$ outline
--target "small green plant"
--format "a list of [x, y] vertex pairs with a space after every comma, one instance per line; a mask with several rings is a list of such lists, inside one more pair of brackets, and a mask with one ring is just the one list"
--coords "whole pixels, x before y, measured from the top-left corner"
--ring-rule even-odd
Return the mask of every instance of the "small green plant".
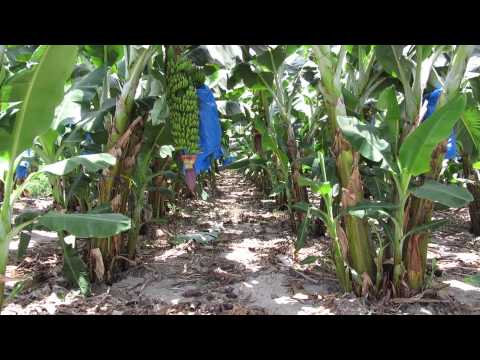
[[300, 186], [310, 186], [313, 192], [321, 196], [324, 202], [326, 211], [317, 208], [304, 202], [298, 203], [294, 205], [295, 209], [307, 212], [299, 228], [296, 246], [297, 251], [303, 247], [309, 225], [311, 218], [320, 218], [326, 225], [328, 234], [332, 240], [332, 253], [335, 265], [337, 276], [344, 290], [347, 292], [351, 291], [350, 272], [346, 260], [347, 242], [346, 235], [339, 224], [340, 215], [334, 216], [334, 198], [338, 193], [338, 186], [334, 186], [328, 181], [326, 171], [324, 154], [320, 151], [318, 155], [320, 170], [321, 174], [319, 179], [316, 178], [312, 180], [305, 177], [300, 177]]
[[438, 270], [437, 261], [437, 259], [436, 258], [432, 258], [431, 263], [431, 267], [430, 271], [428, 275], [426, 274], [425, 286], [427, 287], [427, 288], [432, 286], [434, 281], [436, 271]]
[[41, 173], [30, 181], [25, 187], [25, 190], [29, 197], [35, 198], [51, 196], [52, 192], [52, 188], [48, 178], [45, 174]]

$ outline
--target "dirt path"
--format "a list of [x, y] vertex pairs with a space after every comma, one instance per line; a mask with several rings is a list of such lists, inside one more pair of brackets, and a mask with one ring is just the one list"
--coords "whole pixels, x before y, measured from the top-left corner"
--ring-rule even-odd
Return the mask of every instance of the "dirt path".
[[[235, 172], [225, 171], [217, 179], [219, 194], [209, 201], [189, 200], [179, 206], [179, 211], [166, 226], [160, 227], [143, 240], [139, 255], [138, 265], [129, 270], [112, 286], [95, 286], [93, 296], [86, 299], [69, 289], [61, 275], [61, 253], [56, 248], [54, 234], [36, 232], [33, 243], [24, 262], [18, 266], [11, 262], [8, 273], [26, 276], [35, 273], [40, 274], [32, 281], [32, 287], [22, 293], [4, 309], [4, 314], [253, 314], [342, 314], [403, 313], [424, 314], [480, 313], [480, 288], [462, 282], [465, 276], [478, 272], [480, 267], [479, 242], [465, 230], [465, 212], [455, 214], [453, 223], [443, 232], [437, 233], [429, 255], [436, 258], [439, 269], [435, 283], [442, 281], [451, 285], [438, 293], [435, 299], [418, 299], [413, 303], [398, 302], [372, 303], [341, 293], [326, 255], [315, 265], [302, 266], [292, 261], [293, 253], [291, 232], [285, 213], [275, 210], [271, 202], [263, 200], [254, 187]], [[300, 261], [310, 255], [320, 256], [328, 252], [328, 241], [322, 237], [307, 241], [307, 247], [300, 252]], [[175, 246], [170, 243], [177, 235], [193, 235], [203, 231], [203, 239], [186, 241]], [[438, 217], [452, 217], [452, 212], [436, 213]], [[12, 255], [16, 245], [15, 241], [12, 245]]]

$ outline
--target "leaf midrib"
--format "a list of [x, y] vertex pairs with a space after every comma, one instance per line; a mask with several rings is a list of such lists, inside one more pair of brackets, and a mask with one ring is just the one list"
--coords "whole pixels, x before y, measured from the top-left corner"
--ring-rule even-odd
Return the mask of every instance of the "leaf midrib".
[[[97, 215], [89, 214], [63, 214], [53, 213], [49, 215], [44, 216], [47, 218], [50, 217], [54, 218], [55, 217], [73, 217], [80, 218], [84, 220], [88, 219], [91, 220], [101, 220], [102, 222], [106, 222], [119, 223], [128, 222], [127, 217], [125, 220], [121, 221], [120, 222], [121, 218], [115, 214], [101, 214], [101, 216]], [[112, 218], [112, 215], [114, 215], [118, 218]]]

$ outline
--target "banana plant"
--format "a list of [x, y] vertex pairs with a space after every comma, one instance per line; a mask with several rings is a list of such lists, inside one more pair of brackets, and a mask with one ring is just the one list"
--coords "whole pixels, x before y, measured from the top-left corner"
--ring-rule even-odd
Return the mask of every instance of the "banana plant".
[[[109, 203], [114, 212], [127, 213], [128, 194], [131, 181], [127, 174], [133, 169], [141, 144], [130, 144], [129, 140], [135, 132], [137, 137], [143, 132], [145, 121], [144, 116], [134, 116], [135, 102], [140, 81], [150, 59], [158, 49], [158, 46], [136, 47], [130, 45], [125, 60], [125, 82], [117, 99], [114, 118], [106, 122], [105, 126], [108, 133], [108, 140], [104, 150], [113, 155], [117, 160], [116, 165], [107, 171], [99, 185], [99, 194], [100, 202], [104, 204]], [[106, 239], [100, 239], [93, 245], [93, 249], [100, 249], [102, 260], [97, 260], [107, 268], [106, 280], [111, 278], [110, 268], [115, 257], [121, 253], [124, 244], [121, 235]], [[132, 152], [127, 150], [133, 145]], [[126, 184], [127, 188], [122, 184]]]
[[[20, 188], [14, 189], [14, 172], [24, 150], [28, 149], [37, 137], [47, 133], [53, 121], [55, 108], [62, 100], [64, 93], [64, 86], [72, 71], [77, 58], [78, 50], [77, 46], [58, 46], [50, 45], [42, 47], [42, 52], [38, 56], [38, 63], [27, 69], [23, 69], [4, 82], [0, 90], [2, 94], [2, 101], [11, 103], [14, 111], [8, 112], [4, 117], [0, 118], [0, 167], [3, 180], [5, 184], [5, 197], [0, 209], [0, 273], [2, 281], [0, 281], [0, 307], [3, 303], [4, 278], [9, 252], [9, 245], [12, 239], [24, 229], [37, 222], [51, 230], [58, 231], [63, 235], [65, 231], [73, 235], [84, 236], [95, 236], [96, 230], [101, 229], [100, 235], [104, 236], [118, 233], [130, 228], [130, 220], [117, 214], [99, 215], [64, 214], [53, 212], [44, 215], [34, 216], [22, 223], [12, 224], [12, 213], [13, 205], [22, 191], [31, 179], [35, 177], [37, 173], [31, 174]], [[71, 276], [76, 279], [84, 278], [83, 274], [75, 274], [73, 270]], [[68, 168], [68, 163], [54, 165], [55, 168]], [[72, 161], [85, 164], [85, 161], [76, 159]], [[88, 294], [88, 286], [83, 287]], [[75, 269], [70, 265], [70, 270]]]
[[[344, 98], [342, 92], [342, 80], [347, 50], [344, 45], [339, 48], [336, 55], [333, 51], [333, 47], [329, 45], [312, 45], [314, 58], [320, 74], [320, 80], [318, 84], [319, 91], [323, 97], [324, 104], [328, 117], [327, 137], [334, 139], [331, 148], [335, 158], [337, 175], [342, 189], [341, 206], [345, 208], [357, 205], [365, 197], [359, 171], [359, 154], [355, 151], [339, 129], [338, 118], [347, 114]], [[375, 273], [372, 251], [369, 241], [369, 233], [367, 223], [362, 219], [346, 214], [344, 218], [345, 233], [348, 240], [348, 246], [353, 268], [362, 277], [374, 279]]]
[[[453, 48], [453, 57], [444, 82], [439, 77], [443, 91], [439, 101], [439, 106], [441, 106], [461, 92], [465, 81], [465, 72], [469, 58], [473, 50], [473, 46], [469, 45], [460, 45]], [[409, 286], [415, 289], [420, 289], [424, 283], [424, 276], [426, 267], [427, 247], [429, 240], [429, 233], [421, 233], [415, 235], [406, 243], [405, 256], [405, 261], [407, 269], [407, 275]], [[407, 228], [412, 229], [430, 222], [433, 211], [433, 202], [427, 199], [411, 198], [409, 218]], [[424, 175], [420, 181], [438, 181], [442, 170], [442, 164], [448, 139], [444, 139], [432, 153], [431, 168], [428, 173]], [[419, 54], [417, 54], [416, 73], [418, 78], [418, 73], [425, 74], [423, 67], [425, 59], [420, 66]], [[418, 91], [413, 91], [415, 99], [421, 99], [422, 86], [425, 86], [423, 81], [421, 85], [417, 85]], [[414, 124], [409, 127], [409, 132], [418, 125], [421, 115], [419, 111]], [[422, 52], [425, 56], [427, 46], [422, 46], [416, 45], [417, 53]], [[433, 50], [431, 57], [435, 57], [438, 51], [446, 51], [441, 46]], [[432, 70], [435, 68], [429, 63], [427, 67]], [[401, 136], [407, 136], [407, 132]]]
[[[385, 90], [379, 98], [379, 104], [384, 110], [388, 109], [386, 116], [380, 125], [385, 138], [391, 145], [391, 152], [397, 153], [405, 138], [419, 126], [422, 119], [422, 94], [428, 84], [436, 86], [440, 83], [447, 89], [444, 93], [452, 96], [458, 91], [465, 66], [465, 61], [468, 57], [468, 48], [456, 47], [456, 55], [444, 85], [434, 68], [435, 61], [448, 48], [443, 46], [428, 46], [422, 45], [410, 46], [376, 45], [375, 50], [376, 59], [386, 73], [394, 80], [393, 86]], [[404, 258], [405, 266], [407, 267], [408, 281], [411, 288], [417, 289], [422, 285], [426, 259], [427, 232], [413, 235], [414, 241], [405, 241]], [[409, 197], [407, 223], [406, 228], [410, 230], [424, 226], [430, 222], [432, 206], [432, 201], [415, 197]], [[423, 176], [430, 180], [438, 180], [445, 140], [439, 146], [433, 153], [433, 168]], [[403, 104], [397, 104], [395, 87], [403, 88]], [[399, 251], [393, 251], [397, 253], [395, 282], [398, 285], [400, 271], [398, 265], [401, 261], [398, 257]], [[377, 166], [376, 174], [385, 174], [385, 171]], [[398, 198], [399, 194], [392, 199], [396, 202], [403, 200]], [[365, 128], [375, 128], [375, 124], [371, 124]], [[446, 94], [440, 103], [445, 104]], [[392, 227], [397, 226], [390, 220]], [[398, 184], [394, 184], [394, 189], [398, 187]], [[378, 186], [378, 175], [376, 181]], [[421, 253], [419, 257], [414, 256]], [[386, 250], [390, 250], [389, 245]]]
[[[374, 207], [368, 204], [361, 204], [349, 208], [349, 212], [364, 209], [382, 209], [382, 214], [387, 216], [393, 223], [393, 230], [386, 233], [391, 234], [391, 241], [393, 249], [393, 283], [398, 291], [406, 270], [404, 249], [406, 241], [414, 241], [414, 235], [428, 230], [440, 224], [436, 222], [429, 222], [407, 230], [406, 223], [407, 201], [412, 195], [417, 198], [438, 202], [450, 207], [463, 207], [473, 200], [472, 196], [465, 188], [452, 185], [447, 185], [432, 181], [425, 182], [423, 185], [411, 187], [412, 178], [430, 172], [431, 156], [438, 144], [447, 139], [453, 128], [462, 115], [466, 104], [465, 96], [457, 95], [440, 108], [429, 118], [408, 135], [400, 145], [398, 152], [392, 151], [392, 147], [379, 130], [369, 126], [355, 118], [342, 116], [337, 119], [341, 131], [350, 144], [365, 158], [379, 164], [383, 168], [388, 171], [396, 186], [396, 204], [378, 204]], [[395, 205], [395, 211], [389, 211], [390, 205]], [[392, 136], [397, 138], [401, 135], [396, 132]], [[395, 108], [396, 104], [391, 104], [390, 108]], [[396, 97], [390, 100], [396, 103]]]
[[[0, 274], [4, 276], [8, 255], [9, 243], [11, 239], [12, 229], [12, 207], [16, 197], [14, 193], [14, 172], [19, 161], [18, 156], [25, 150], [30, 147], [35, 138], [43, 133], [47, 132], [50, 126], [55, 108], [63, 98], [63, 87], [73, 68], [77, 54], [77, 46], [47, 46], [38, 64], [31, 68], [19, 72], [3, 83], [1, 88], [2, 96], [2, 101], [10, 103], [14, 102], [22, 105], [13, 107], [14, 111], [6, 113], [0, 123], [0, 167], [5, 186], [5, 194], [0, 216]], [[4, 284], [0, 284], [0, 293], [3, 294]]]

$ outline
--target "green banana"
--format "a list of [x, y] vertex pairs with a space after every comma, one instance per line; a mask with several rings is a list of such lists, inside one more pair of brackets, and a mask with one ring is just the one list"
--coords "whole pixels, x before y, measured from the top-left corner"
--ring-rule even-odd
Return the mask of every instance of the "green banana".
[[199, 134], [199, 109], [196, 88], [205, 82], [205, 75], [199, 67], [194, 66], [188, 58], [182, 56], [175, 61], [174, 50], [170, 47], [167, 53], [167, 64], [168, 68], [167, 75], [167, 89], [168, 93], [167, 98], [168, 105], [170, 109], [170, 119], [173, 139], [175, 147], [179, 150], [185, 150], [186, 154], [194, 154], [198, 152]]

